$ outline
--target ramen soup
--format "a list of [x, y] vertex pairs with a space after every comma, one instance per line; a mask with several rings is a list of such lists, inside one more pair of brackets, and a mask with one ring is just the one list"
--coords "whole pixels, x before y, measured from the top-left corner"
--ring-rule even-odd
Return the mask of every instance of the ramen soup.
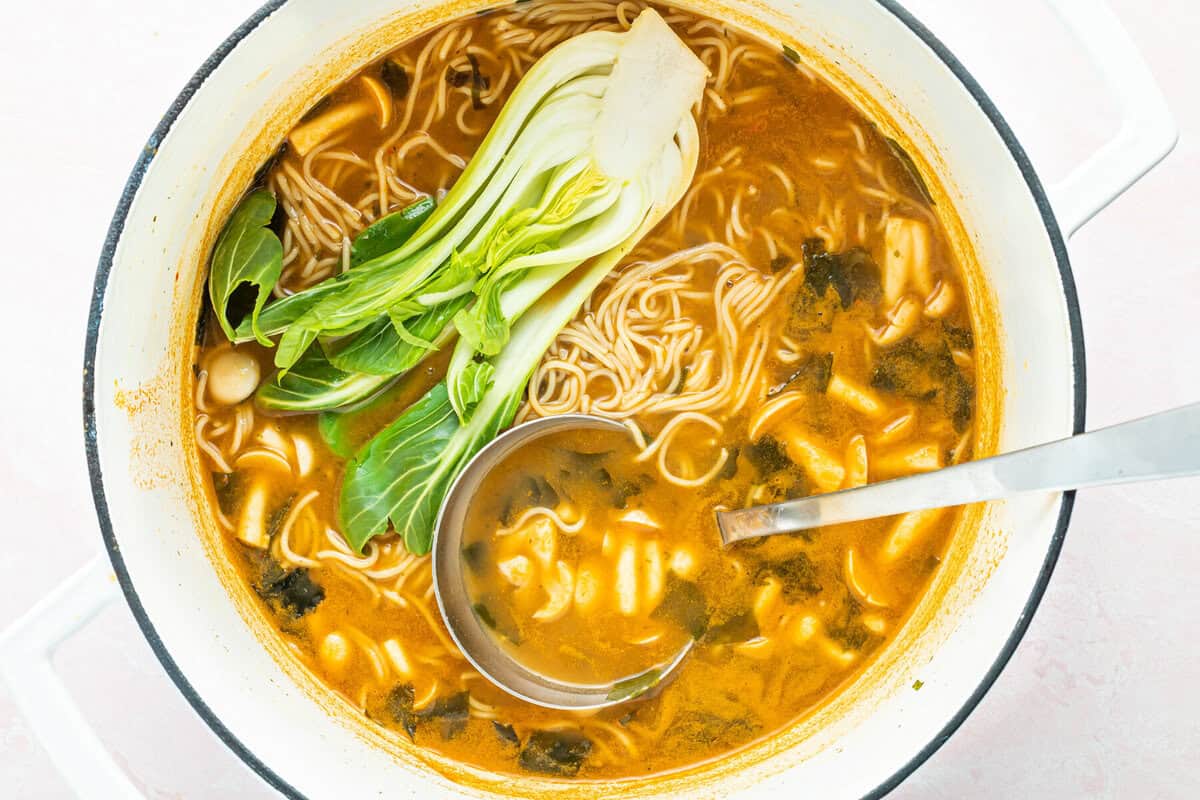
[[[713, 512], [834, 490], [944, 467], [970, 457], [975, 433], [973, 325], [962, 272], [913, 160], [791, 50], [753, 37], [723, 22], [673, 7], [591, 1], [522, 3], [445, 23], [409, 40], [332, 91], [299, 121], [226, 222], [214, 249], [194, 373], [195, 442], [228, 556], [295, 658], [353, 709], [403, 742], [484, 770], [576, 780], [642, 777], [719, 757], [792, 724], [844, 689], [896, 634], [932, 580], [960, 518], [956, 510], [927, 511], [721, 547]], [[579, 412], [620, 420], [629, 434], [554, 435], [515, 453], [470, 507], [463, 558], [477, 614], [521, 657], [566, 680], [607, 681], [649, 669], [693, 639], [692, 651], [668, 683], [635, 687], [628, 702], [590, 713], [561, 712], [518, 701], [480, 676], [454, 645], [438, 614], [428, 553], [440, 500], [470, 457], [508, 425], [535, 417]]]

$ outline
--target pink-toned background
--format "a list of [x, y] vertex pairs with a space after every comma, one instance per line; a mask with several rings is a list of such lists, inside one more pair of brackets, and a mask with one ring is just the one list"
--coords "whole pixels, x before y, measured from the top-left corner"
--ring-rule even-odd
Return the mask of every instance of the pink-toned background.
[[[87, 306], [95, 264], [113, 207], [144, 140], [195, 68], [255, 6], [254, 0], [96, 0], [86, 3], [21, 2], [5, 8], [0, 63], [0, 219], [4, 280], [0, 298], [0, 513], [4, 528], [0, 564], [0, 629], [100, 547], [81, 447], [80, 371]], [[1005, 673], [959, 732], [893, 796], [904, 798], [1191, 798], [1200, 796], [1200, 644], [1200, 480], [1088, 492], [1080, 497], [1064, 553], [1038, 615]], [[1166, 91], [1183, 133], [1178, 148], [1160, 167], [1086, 227], [1070, 245], [1083, 309], [1089, 365], [1088, 422], [1093, 427], [1200, 399], [1200, 257], [1196, 245], [1200, 222], [1200, 5], [1193, 0], [1111, 0]], [[167, 679], [123, 604], [115, 604], [61, 649], [56, 663], [113, 754], [151, 798], [265, 798], [273, 796], [207, 729]], [[1048, 182], [1059, 177], [1110, 133], [1115, 120], [1110, 102], [1062, 28], [1040, 0], [909, 0], [908, 6], [967, 64], [1007, 117]], [[66, 798], [69, 792], [0, 685], [0, 796]]]

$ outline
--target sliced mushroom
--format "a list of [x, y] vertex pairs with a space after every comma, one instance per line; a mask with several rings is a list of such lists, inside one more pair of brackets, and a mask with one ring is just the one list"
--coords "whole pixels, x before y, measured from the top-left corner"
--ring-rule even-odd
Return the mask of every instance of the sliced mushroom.
[[665, 567], [660, 542], [656, 539], [652, 539], [643, 543], [644, 608], [655, 608], [662, 599], [664, 593], [665, 579]]
[[638, 583], [637, 566], [638, 558], [636, 542], [628, 538], [620, 545], [616, 569], [615, 589], [617, 600], [617, 607], [621, 614], [628, 616], [636, 616], [638, 609]]
[[359, 79], [365, 90], [365, 95], [373, 101], [376, 107], [376, 119], [380, 129], [386, 129], [391, 123], [394, 107], [393, 100], [391, 94], [381, 81], [368, 75], [362, 75]]
[[788, 425], [780, 429], [789, 458], [803, 467], [818, 489], [822, 492], [830, 492], [840, 488], [845, 478], [845, 469], [836, 456], [796, 425]]
[[238, 539], [249, 546], [265, 550], [269, 545], [269, 539], [266, 527], [266, 510], [268, 490], [267, 485], [261, 481], [252, 485], [243, 500], [236, 534]]
[[940, 280], [929, 295], [924, 300], [924, 315], [932, 319], [942, 319], [951, 313], [955, 308], [957, 299], [957, 293], [953, 285], [945, 280]]
[[336, 674], [341, 674], [348, 664], [352, 655], [351, 645], [347, 638], [341, 633], [335, 631], [327, 634], [322, 638], [317, 649], [317, 658], [323, 668]]
[[533, 572], [532, 564], [529, 558], [523, 555], [517, 555], [510, 558], [497, 562], [496, 567], [501, 574], [513, 587], [520, 588], [526, 586], [532, 578]]
[[574, 595], [574, 572], [564, 561], [558, 561], [548, 578], [543, 580], [543, 588], [548, 596], [547, 602], [540, 608], [532, 614], [532, 618], [540, 622], [551, 622], [562, 618], [570, 610]]
[[389, 660], [400, 677], [411, 678], [414, 673], [410, 660], [405, 652], [403, 647], [399, 641], [395, 639], [389, 639], [383, 642], [382, 647]]
[[884, 476], [903, 475], [940, 469], [943, 465], [943, 456], [941, 448], [937, 443], [917, 442], [876, 455], [872, 460], [871, 467], [874, 473]]
[[882, 583], [870, 568], [863, 557], [851, 547], [846, 550], [843, 573], [846, 585], [859, 601], [872, 606], [885, 608], [891, 605], [890, 599], [882, 587]]
[[886, 563], [893, 562], [911, 549], [942, 517], [947, 509], [929, 509], [905, 513], [894, 526], [880, 552], [880, 560]]
[[679, 577], [687, 579], [695, 575], [697, 568], [697, 561], [695, 556], [689, 548], [680, 546], [675, 549], [670, 556], [669, 565], [669, 570]]
[[904, 295], [892, 307], [888, 312], [884, 324], [878, 327], [868, 327], [868, 332], [871, 339], [875, 344], [881, 347], [886, 347], [896, 344], [911, 334], [917, 327], [921, 320], [922, 304], [917, 298], [911, 295]]
[[883, 281], [884, 285], [884, 302], [890, 304], [894, 303], [912, 286], [924, 297], [932, 291], [933, 283], [930, 265], [931, 249], [930, 230], [926, 224], [914, 219], [898, 216], [889, 217], [885, 228], [884, 241], [885, 252]]
[[845, 459], [846, 472], [845, 487], [852, 488], [865, 485], [868, 481], [869, 471], [867, 447], [865, 437], [860, 434], [852, 437], [848, 442]]
[[887, 409], [874, 392], [836, 373], [830, 379], [827, 389], [827, 394], [839, 400], [851, 408], [869, 417], [878, 417], [886, 413]]
[[590, 562], [583, 562], [576, 571], [574, 598], [575, 607], [581, 612], [585, 613], [593, 611], [600, 603], [602, 587], [601, 570], [597, 565]]

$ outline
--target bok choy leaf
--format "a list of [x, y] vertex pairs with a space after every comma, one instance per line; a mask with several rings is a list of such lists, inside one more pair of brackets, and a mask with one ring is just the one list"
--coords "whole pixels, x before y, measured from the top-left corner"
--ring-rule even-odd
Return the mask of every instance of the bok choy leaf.
[[278, 238], [268, 227], [275, 212], [276, 200], [270, 192], [259, 190], [250, 194], [237, 206], [217, 240], [212, 257], [209, 280], [209, 296], [220, 326], [230, 340], [235, 339], [235, 332], [228, 318], [228, 304], [235, 290], [245, 283], [257, 289], [255, 303], [247, 319], [251, 335], [261, 343], [270, 346], [270, 341], [259, 326], [259, 316], [280, 276], [282, 268], [282, 246]]

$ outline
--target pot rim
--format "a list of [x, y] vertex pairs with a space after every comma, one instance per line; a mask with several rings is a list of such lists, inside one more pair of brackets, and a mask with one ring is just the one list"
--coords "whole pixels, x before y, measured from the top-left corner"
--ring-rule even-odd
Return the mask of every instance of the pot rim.
[[[86, 460], [94, 503], [104, 543], [119, 585], [142, 633], [172, 682], [215, 735], [266, 783], [292, 800], [308, 800], [305, 796], [261, 760], [231, 732], [194, 689], [168, 651], [146, 613], [125, 564], [109, 513], [100, 463], [95, 410], [95, 366], [104, 301], [116, 250], [124, 231], [124, 225], [134, 199], [161, 143], [198, 89], [242, 40], [288, 1], [269, 0], [233, 31], [193, 74], [153, 130], [127, 179], [108, 229], [97, 266], [86, 329], [82, 395]], [[930, 30], [895, 0], [874, 0], [928, 47], [972, 96], [1011, 154], [1035, 202], [1054, 252], [1067, 309], [1074, 369], [1073, 434], [1084, 432], [1086, 401], [1086, 367], [1081, 315], [1075, 282], [1064, 239], [1046, 193], [1032, 163], [1002, 114], [970, 72]], [[966, 720], [997, 680], [1021, 641], [1043, 597], [1062, 549], [1074, 504], [1075, 491], [1063, 492], [1055, 530], [1035, 583], [1017, 621], [993, 663], [957, 712], [911, 759], [864, 797], [880, 798], [891, 792], [932, 756]]]

